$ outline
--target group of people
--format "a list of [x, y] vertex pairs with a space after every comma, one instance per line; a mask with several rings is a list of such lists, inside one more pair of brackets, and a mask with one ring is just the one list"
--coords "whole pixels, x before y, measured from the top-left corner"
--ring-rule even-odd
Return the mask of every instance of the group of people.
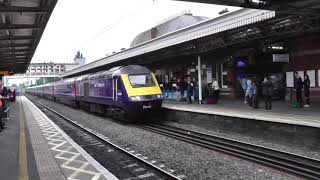
[[305, 73], [304, 78], [303, 82], [302, 79], [299, 75], [298, 72], [294, 72], [294, 89], [296, 97], [296, 101], [297, 107], [301, 108], [303, 103], [302, 96], [302, 88], [304, 91], [305, 103], [304, 107], [309, 107], [310, 105], [310, 80], [308, 75], [306, 74]]
[[[304, 80], [299, 76], [298, 72], [294, 72], [294, 88], [296, 99], [297, 107], [302, 107], [302, 89], [304, 89], [305, 104], [304, 107], [309, 107], [310, 105], [310, 82], [309, 77], [306, 73], [304, 76]], [[258, 88], [255, 80], [243, 78], [242, 81], [242, 87], [244, 91], [245, 95], [245, 98], [244, 103], [249, 105], [250, 108], [258, 108]], [[273, 84], [269, 76], [266, 76], [261, 84], [262, 96], [263, 94], [265, 105], [265, 110], [267, 111], [271, 111], [272, 107], [272, 98], [274, 94], [274, 89]]]
[[187, 78], [178, 78], [177, 85], [177, 89], [179, 93], [178, 94], [178, 100], [183, 101], [184, 99], [185, 92], [186, 92], [186, 96], [188, 101], [188, 103], [192, 103], [192, 96], [196, 102], [198, 99], [198, 84], [195, 78], [191, 80], [191, 78], [189, 77]]
[[[251, 79], [242, 78], [242, 87], [244, 91], [245, 97], [244, 103], [247, 104], [249, 104], [249, 107], [254, 108], [258, 108], [258, 88], [257, 88], [255, 80]], [[265, 78], [267, 81], [269, 80]]]
[[16, 97], [16, 92], [15, 88], [12, 92], [11, 90], [4, 87], [1, 92], [0, 97], [0, 132], [4, 129], [6, 128], [5, 121], [4, 122], [3, 118], [8, 116], [8, 111], [7, 111], [10, 106], [10, 101], [15, 101]]
[[[190, 104], [194, 101], [199, 101], [199, 85], [197, 79], [189, 76], [188, 77], [184, 77], [175, 79], [175, 78], [171, 79], [169, 82], [165, 83], [166, 82], [162, 83], [159, 80], [160, 84], [160, 86], [162, 85], [165, 98], [166, 97], [170, 97], [170, 93], [173, 93], [171, 94], [173, 98], [173, 99], [177, 99], [179, 101], [186, 101]], [[208, 97], [208, 99], [213, 99], [214, 103], [211, 104], [215, 104], [218, 102], [220, 91], [219, 85], [218, 81], [214, 78], [213, 77], [212, 83], [208, 84], [203, 83], [202, 86], [202, 97]]]

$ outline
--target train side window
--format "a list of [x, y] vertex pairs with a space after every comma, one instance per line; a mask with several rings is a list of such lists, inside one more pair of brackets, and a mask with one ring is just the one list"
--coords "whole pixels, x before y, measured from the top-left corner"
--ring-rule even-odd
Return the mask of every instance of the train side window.
[[120, 77], [117, 81], [117, 91], [121, 91], [122, 83], [122, 79]]

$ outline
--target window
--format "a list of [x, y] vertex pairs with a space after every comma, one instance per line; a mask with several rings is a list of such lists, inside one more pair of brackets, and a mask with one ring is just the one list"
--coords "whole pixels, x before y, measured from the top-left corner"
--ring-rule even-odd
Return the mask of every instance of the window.
[[120, 77], [117, 81], [117, 91], [121, 91], [122, 83], [122, 81]]
[[151, 75], [152, 74], [141, 74], [137, 75], [129, 75], [129, 80], [132, 86], [135, 87], [141, 87], [154, 86], [155, 84]]

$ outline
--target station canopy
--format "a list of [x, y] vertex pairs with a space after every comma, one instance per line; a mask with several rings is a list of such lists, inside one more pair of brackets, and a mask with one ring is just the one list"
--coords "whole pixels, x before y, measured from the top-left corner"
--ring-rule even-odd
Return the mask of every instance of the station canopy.
[[[204, 21], [183, 29], [168, 33], [161, 36], [112, 54], [90, 63], [62, 74], [61, 78], [68, 78], [91, 73], [115, 66], [132, 64], [145, 65], [160, 64], [160, 61], [167, 59], [175, 59], [178, 57], [194, 56], [207, 53], [224, 54], [227, 50], [231, 52], [241, 49], [255, 47], [263, 49], [268, 44], [276, 43], [281, 41], [304, 36], [312, 36], [320, 32], [320, 7], [319, 0], [312, 0], [298, 1], [294, 0], [284, 1], [267, 0], [268, 4], [263, 7], [270, 10], [260, 10], [264, 8], [243, 8], [233, 12], [224, 14], [216, 18]], [[253, 2], [249, 0], [211, 0], [210, 3], [221, 2], [220, 5], [233, 5], [228, 2]], [[184, 1], [204, 2], [206, 0], [180, 0]], [[279, 2], [290, 2], [290, 6], [284, 4]]]
[[0, 0], [0, 70], [2, 75], [6, 73], [2, 72], [20, 73], [24, 73], [29, 65], [48, 21], [51, 14], [58, 0]]
[[178, 0], [181, 1], [193, 2], [211, 4], [221, 5], [232, 6], [248, 8], [260, 9], [271, 10], [279, 11], [292, 12], [290, 13], [297, 11], [295, 10], [300, 10], [304, 9], [309, 11], [311, 9], [318, 9], [320, 5], [319, 4], [319, 0]]

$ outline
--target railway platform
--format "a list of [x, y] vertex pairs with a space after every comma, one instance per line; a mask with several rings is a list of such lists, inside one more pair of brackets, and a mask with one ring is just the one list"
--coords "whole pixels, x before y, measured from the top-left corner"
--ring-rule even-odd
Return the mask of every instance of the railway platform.
[[52, 180], [75, 179], [83, 180], [86, 179], [102, 180], [117, 179], [116, 177], [96, 161], [77, 144], [45, 115], [30, 101], [25, 96], [20, 96], [11, 106], [10, 118], [7, 123], [7, 128], [0, 133], [0, 165], [1, 179], [40, 180]]
[[316, 128], [320, 128], [320, 110], [319, 112], [320, 107], [319, 103], [312, 104], [312, 106], [308, 108], [294, 108], [287, 102], [277, 101], [273, 102], [273, 107], [272, 111], [264, 111], [264, 102], [260, 102], [260, 109], [253, 109], [249, 108], [247, 104], [245, 104], [240, 100], [222, 100], [217, 104], [199, 104], [195, 101], [192, 105], [184, 101], [182, 102], [178, 101], [166, 100], [163, 103], [162, 107], [166, 109], [180, 111], [221, 116], [225, 117], [229, 117], [250, 120], [255, 120], [285, 124], [311, 127]]

